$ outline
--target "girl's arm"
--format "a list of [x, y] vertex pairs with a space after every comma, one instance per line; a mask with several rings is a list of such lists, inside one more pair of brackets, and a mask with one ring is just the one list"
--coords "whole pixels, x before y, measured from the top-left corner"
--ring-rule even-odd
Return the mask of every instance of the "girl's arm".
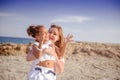
[[33, 51], [32, 48], [30, 48], [27, 54], [26, 59], [27, 61], [31, 61], [36, 59], [37, 58], [33, 55]]
[[40, 57], [42, 52], [36, 45], [33, 45], [31, 49], [29, 51], [26, 57], [27, 62], [28, 61], [31, 61], [36, 59]]

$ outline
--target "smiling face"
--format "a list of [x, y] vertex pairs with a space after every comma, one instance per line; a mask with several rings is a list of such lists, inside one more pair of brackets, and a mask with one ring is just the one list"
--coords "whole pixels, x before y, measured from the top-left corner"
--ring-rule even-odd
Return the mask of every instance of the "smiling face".
[[51, 25], [51, 28], [49, 30], [49, 39], [59, 48], [61, 48], [63, 46], [64, 40], [63, 32], [61, 27], [57, 25]]
[[54, 43], [58, 41], [60, 39], [59, 36], [60, 35], [58, 29], [56, 28], [50, 28], [49, 31], [49, 39]]
[[49, 38], [59, 50], [55, 50], [57, 51], [56, 52], [59, 58], [64, 55], [62, 54], [64, 53], [59, 52], [60, 49], [61, 50], [63, 48], [64, 44], [64, 39], [63, 32], [61, 26], [57, 25], [51, 25], [50, 29], [49, 30]]

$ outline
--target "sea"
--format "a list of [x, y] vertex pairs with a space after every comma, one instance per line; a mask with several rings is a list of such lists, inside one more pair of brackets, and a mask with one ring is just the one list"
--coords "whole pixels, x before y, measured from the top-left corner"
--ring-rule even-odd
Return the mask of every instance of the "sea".
[[34, 42], [34, 40], [30, 38], [26, 38], [16, 37], [8, 37], [0, 36], [0, 43], [15, 43], [22, 44], [26, 44]]

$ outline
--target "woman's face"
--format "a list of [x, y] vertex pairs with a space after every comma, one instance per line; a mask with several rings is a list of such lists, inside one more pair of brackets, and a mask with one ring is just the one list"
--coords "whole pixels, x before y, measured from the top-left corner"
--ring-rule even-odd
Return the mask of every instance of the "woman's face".
[[59, 40], [59, 32], [57, 28], [50, 28], [49, 31], [49, 39], [54, 43]]

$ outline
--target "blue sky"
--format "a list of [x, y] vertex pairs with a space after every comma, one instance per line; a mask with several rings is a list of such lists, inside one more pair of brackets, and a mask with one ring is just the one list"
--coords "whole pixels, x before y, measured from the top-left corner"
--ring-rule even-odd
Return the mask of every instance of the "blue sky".
[[101, 42], [120, 43], [120, 0], [0, 0], [0, 36], [22, 37], [28, 37], [26, 30], [29, 25], [33, 24], [37, 25], [40, 24], [45, 25], [48, 30], [52, 22], [53, 23], [60, 25], [63, 29], [63, 30], [65, 37], [68, 33], [72, 33], [74, 36], [74, 40], [77, 41], [82, 41]]

